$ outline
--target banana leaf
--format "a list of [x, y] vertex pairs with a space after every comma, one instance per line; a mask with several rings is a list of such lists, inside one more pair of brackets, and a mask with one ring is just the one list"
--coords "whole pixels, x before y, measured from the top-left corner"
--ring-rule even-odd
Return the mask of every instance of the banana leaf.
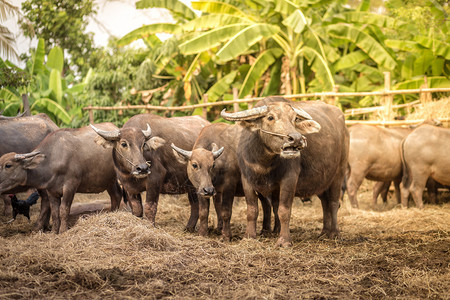
[[185, 19], [190, 20], [196, 18], [195, 12], [189, 7], [182, 2], [177, 0], [141, 0], [136, 2], [136, 9], [155, 8], [163, 8], [167, 9], [173, 13]]

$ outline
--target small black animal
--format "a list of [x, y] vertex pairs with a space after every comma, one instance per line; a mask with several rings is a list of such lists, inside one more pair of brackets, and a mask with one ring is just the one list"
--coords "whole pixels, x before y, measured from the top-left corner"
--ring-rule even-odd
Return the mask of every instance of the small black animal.
[[29, 212], [32, 205], [36, 204], [40, 196], [39, 196], [38, 192], [34, 192], [26, 199], [28, 200], [19, 200], [14, 194], [10, 194], [9, 197], [11, 198], [11, 202], [13, 210], [13, 220], [15, 220], [17, 215], [21, 214], [28, 218], [29, 221], [30, 219]]

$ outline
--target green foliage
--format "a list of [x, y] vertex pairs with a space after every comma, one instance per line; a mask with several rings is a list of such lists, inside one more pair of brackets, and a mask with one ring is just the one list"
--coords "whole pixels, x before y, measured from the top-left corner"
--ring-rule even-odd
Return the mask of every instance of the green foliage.
[[22, 10], [27, 19], [21, 22], [21, 27], [24, 33], [31, 37], [35, 35], [45, 40], [48, 45], [53, 46], [58, 46], [68, 52], [70, 61], [70, 65], [66, 64], [66, 68], [71, 67], [71, 71], [77, 71], [85, 75], [90, 66], [89, 61], [91, 54], [94, 50], [92, 33], [85, 33], [88, 17], [96, 14], [93, 4], [94, 0], [48, 0], [44, 1], [36, 0], [27, 0], [22, 3]]
[[[52, 48], [46, 57], [45, 44], [44, 39], [39, 39], [37, 47], [27, 64], [26, 68], [23, 70], [7, 62], [0, 61], [1, 68], [9, 65], [10, 70], [14, 70], [16, 75], [22, 77], [17, 79], [17, 83], [6, 81], [1, 85], [0, 98], [4, 99], [4, 103], [0, 103], [0, 107], [5, 110], [5, 115], [15, 115], [17, 111], [22, 109], [22, 94], [26, 94], [30, 103], [31, 114], [42, 112], [46, 113], [60, 126], [75, 126], [82, 113], [75, 100], [75, 96], [77, 92], [83, 89], [83, 84], [74, 84], [70, 76], [64, 77], [60, 74], [64, 67], [64, 63], [63, 50], [59, 47]], [[67, 87], [72, 84], [71, 88]]]

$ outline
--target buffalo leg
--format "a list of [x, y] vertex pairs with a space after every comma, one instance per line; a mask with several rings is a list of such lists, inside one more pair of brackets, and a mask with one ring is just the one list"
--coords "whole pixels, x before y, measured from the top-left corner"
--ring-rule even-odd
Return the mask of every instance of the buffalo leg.
[[248, 182], [245, 177], [242, 177], [242, 182], [246, 200], [247, 206], [247, 226], [245, 234], [245, 238], [256, 238], [256, 226], [258, 214], [258, 199], [256, 193]]
[[426, 183], [427, 191], [428, 195], [429, 203], [433, 204], [437, 204], [437, 193], [438, 191], [436, 181], [431, 178], [429, 178]]
[[260, 194], [258, 192], [258, 197], [260, 200], [263, 212], [263, 221], [261, 234], [266, 234], [271, 232], [271, 206], [272, 206], [269, 200]]
[[389, 188], [391, 184], [391, 182], [376, 182], [376, 183], [373, 188], [373, 195], [372, 202], [372, 206], [374, 206], [376, 205], [378, 196], [381, 194], [382, 199], [385, 204], [387, 201], [387, 196]]
[[353, 167], [352, 170], [348, 179], [347, 184], [347, 191], [350, 202], [353, 208], [359, 208], [358, 202], [357, 199], [357, 192], [365, 177], [365, 174], [360, 172], [356, 172]]
[[210, 200], [211, 199], [200, 196], [198, 197], [199, 207], [199, 227], [198, 231], [199, 235], [204, 236], [208, 235], [208, 220], [209, 212]]
[[52, 233], [59, 233], [59, 231], [61, 223], [60, 216], [60, 212], [61, 198], [50, 195], [49, 196], [50, 205], [51, 211], [52, 223]]
[[114, 211], [119, 209], [121, 200], [122, 198], [122, 189], [116, 180], [113, 185], [108, 188], [107, 191], [110, 197], [111, 201], [111, 211]]
[[414, 179], [410, 188], [410, 191], [416, 205], [416, 207], [422, 209], [423, 207], [423, 201], [422, 196], [423, 198], [423, 192], [425, 188], [426, 184], [426, 180], [420, 180]]
[[[190, 216], [188, 222], [186, 226], [186, 230], [189, 232], [193, 232], [195, 231], [195, 227], [199, 217], [199, 201], [197, 195], [197, 193], [193, 191], [189, 191], [188, 193], [188, 197], [190, 205], [191, 211]], [[208, 200], [208, 212], [209, 210], [209, 198]]]
[[155, 189], [147, 189], [146, 197], [146, 201], [144, 207], [144, 213], [152, 225], [156, 226], [156, 219], [157, 209], [159, 198], [159, 193], [160, 192]]
[[281, 227], [280, 220], [278, 215], [279, 199], [279, 193], [277, 192], [278, 193], [274, 193], [271, 200], [273, 209], [274, 217], [274, 224], [273, 233], [279, 234], [280, 232]]
[[397, 203], [401, 203], [401, 191], [400, 186], [401, 180], [395, 180], [394, 183], [394, 189], [395, 195], [397, 202]]
[[290, 191], [287, 189], [280, 188], [280, 197], [278, 210], [278, 214], [280, 221], [280, 235], [276, 244], [277, 246], [286, 247], [292, 245], [291, 242], [290, 231], [289, 227], [292, 207], [294, 196], [294, 191]]
[[143, 217], [143, 213], [142, 198], [140, 193], [136, 194], [132, 194], [128, 193], [125, 191], [127, 193], [128, 197], [129, 205], [131, 208], [132, 214], [135, 216], [140, 218]]
[[9, 216], [11, 215], [13, 210], [12, 209], [11, 201], [10, 197], [4, 194], [0, 197], [3, 198], [4, 206], [3, 215], [5, 216]]
[[60, 211], [61, 224], [60, 225], [59, 233], [63, 233], [69, 229], [69, 220], [70, 210], [75, 194], [75, 189], [71, 187], [64, 187], [63, 190], [63, 197], [61, 202]]
[[225, 191], [222, 195], [222, 200], [221, 213], [223, 221], [222, 237], [220, 238], [224, 241], [230, 241], [232, 237], [231, 229], [231, 225], [232, 207], [234, 199], [234, 193], [230, 193]]
[[325, 235], [331, 238], [338, 237], [339, 235], [339, 231], [337, 221], [337, 213], [339, 208], [340, 186], [340, 180], [335, 180], [329, 189], [319, 196], [322, 204], [323, 216], [323, 228], [320, 236]]
[[47, 192], [44, 190], [38, 190], [38, 192], [41, 197], [41, 205], [40, 214], [36, 223], [34, 226], [33, 230], [36, 231], [43, 231], [49, 228], [50, 214], [51, 214], [49, 197], [48, 196]]
[[215, 212], [216, 210], [217, 222], [217, 228], [218, 232], [221, 232], [223, 228], [223, 220], [221, 212], [222, 206], [222, 195], [219, 196], [217, 195], [213, 197]]

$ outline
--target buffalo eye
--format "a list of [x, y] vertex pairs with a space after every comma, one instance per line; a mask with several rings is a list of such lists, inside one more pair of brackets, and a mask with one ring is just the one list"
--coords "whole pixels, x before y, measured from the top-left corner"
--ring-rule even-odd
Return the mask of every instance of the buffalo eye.
[[268, 116], [268, 120], [270, 121], [274, 120], [274, 117], [272, 116]]
[[192, 166], [194, 169], [198, 169], [198, 164], [197, 163], [193, 163]]
[[10, 164], [6, 164], [5, 167], [5, 169], [11, 168], [13, 166]]
[[124, 149], [125, 148], [127, 147], [127, 143], [126, 142], [122, 142], [121, 145]]
[[301, 122], [302, 120], [303, 119], [297, 116], [295, 120], [295, 122]]

